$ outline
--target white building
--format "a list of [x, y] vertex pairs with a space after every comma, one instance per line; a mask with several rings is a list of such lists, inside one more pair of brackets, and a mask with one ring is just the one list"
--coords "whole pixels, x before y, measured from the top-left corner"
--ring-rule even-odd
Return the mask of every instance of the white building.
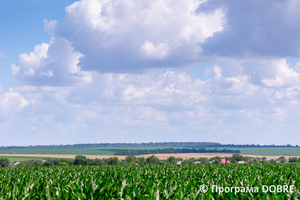
[[15, 162], [10, 164], [12, 165], [10, 166], [16, 166], [20, 164], [20, 162]]

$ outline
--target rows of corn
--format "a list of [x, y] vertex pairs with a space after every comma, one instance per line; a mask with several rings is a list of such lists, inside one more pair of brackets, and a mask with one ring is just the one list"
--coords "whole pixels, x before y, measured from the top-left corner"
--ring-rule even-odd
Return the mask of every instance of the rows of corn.
[[[300, 195], [298, 191], [300, 187], [299, 164], [243, 164], [211, 165], [157, 165], [135, 166], [78, 166], [60, 167], [4, 168], [0, 168], [0, 199], [68, 199], [166, 199], [298, 199]], [[296, 189], [292, 192], [246, 192], [242, 193], [224, 192], [221, 193], [210, 190], [213, 185], [217, 185], [220, 187], [260, 187], [263, 185], [294, 185]], [[205, 192], [201, 191], [201, 186], [205, 184], [209, 189]]]

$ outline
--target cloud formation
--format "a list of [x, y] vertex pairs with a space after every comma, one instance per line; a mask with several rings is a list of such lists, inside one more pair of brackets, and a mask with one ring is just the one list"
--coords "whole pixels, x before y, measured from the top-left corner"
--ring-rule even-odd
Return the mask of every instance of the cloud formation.
[[44, 20], [45, 30], [50, 35], [54, 34], [49, 43], [45, 43], [35, 46], [34, 52], [21, 54], [18, 62], [12, 65], [12, 75], [25, 84], [40, 85], [73, 85], [91, 81], [89, 71], [121, 73], [141, 73], [150, 68], [173, 67], [185, 67], [198, 62], [201, 51], [201, 45], [207, 38], [212, 37], [217, 32], [222, 31], [225, 25], [224, 12], [220, 7], [210, 12], [198, 12], [197, 9], [203, 5], [206, 1], [190, 0], [184, 2], [178, 1], [162, 1], [158, 0], [152, 1], [117, 1], [81, 0], [67, 7], [64, 22], [61, 26], [56, 28], [57, 20]]
[[49, 20], [49, 21], [46, 19], [44, 19], [44, 31], [50, 35], [54, 35], [55, 33], [55, 29], [57, 25], [58, 21], [57, 23], [57, 20]]
[[244, 0], [246, 1], [232, 0], [209, 0], [201, 7], [199, 7], [199, 11], [205, 11], [222, 7], [226, 12], [226, 19], [227, 25], [222, 32], [218, 32], [214, 36], [209, 38], [202, 44], [203, 54], [208, 56], [213, 55], [229, 57], [261, 57], [265, 56], [282, 57], [300, 57], [300, 35], [298, 34], [300, 30], [298, 23], [300, 19], [300, 13], [297, 11], [300, 9], [300, 5], [299, 1], [292, 0], [274, 1]]
[[[51, 35], [54, 35], [49, 44], [44, 43], [36, 46], [34, 59], [32, 54], [20, 54], [20, 60], [12, 68], [13, 75], [24, 83], [52, 85], [54, 81], [58, 84], [64, 82], [71, 85], [89, 79], [88, 71], [96, 71], [102, 73], [141, 73], [150, 68], [177, 67], [187, 67], [213, 60], [219, 57], [246, 59], [259, 57], [268, 59], [272, 57], [282, 58], [286, 56], [299, 57], [300, 38], [297, 23], [300, 16], [296, 11], [300, 4], [294, 1], [273, 2], [245, 1], [218, 1], [212, 0], [208, 1], [190, 0], [184, 2], [178, 1], [145, 1], [81, 0], [65, 8], [66, 14], [63, 25], [57, 27], [57, 20], [44, 20], [45, 26], [44, 30]], [[273, 80], [265, 79], [265, 84], [270, 86], [275, 84]], [[69, 77], [63, 81], [56, 80]], [[24, 59], [30, 59], [27, 64]], [[279, 76], [275, 82], [280, 82]], [[57, 74], [64, 74], [57, 78]], [[33, 67], [28, 66], [35, 63]], [[73, 74], [72, 78], [69, 74]]]
[[296, 72], [293, 68], [290, 68], [285, 59], [282, 59], [276, 63], [274, 63], [271, 67], [269, 76], [271, 76], [271, 78], [263, 78], [261, 81], [265, 86], [270, 87], [287, 87], [292, 86], [299, 85], [300, 81], [300, 74]]
[[18, 62], [12, 65], [12, 75], [25, 84], [40, 85], [74, 85], [92, 81], [90, 76], [88, 72], [81, 71], [81, 68], [78, 66], [79, 60], [83, 55], [80, 53], [73, 50], [75, 49], [71, 46], [70, 42], [63, 38], [53, 37], [49, 43], [44, 43], [40, 45], [36, 45], [33, 52], [20, 54], [20, 58]]
[[119, 1], [109, 0], [102, 1], [96, 0], [82, 0], [71, 5], [66, 8], [66, 15], [63, 25], [59, 27], [57, 34], [71, 42], [76, 51], [80, 52], [85, 56], [81, 59], [80, 66], [85, 70], [94, 70], [100, 72], [124, 72], [137, 71], [149, 68], [183, 66], [192, 62], [198, 61], [198, 57], [201, 50], [201, 45], [206, 39], [223, 30], [225, 23], [224, 18], [225, 14], [223, 10], [218, 8], [210, 12], [198, 12], [197, 10], [206, 1], [193, 0], [183, 1], [162, 1], [158, 0], [150, 1], [143, 1], [123, 0]]
[[2, 52], [4, 51], [0, 51], [0, 58], [8, 58], [8, 55], [6, 55]]
[[28, 106], [29, 102], [20, 94], [16, 92], [13, 91], [11, 88], [9, 92], [6, 92], [0, 95], [0, 114], [13, 114], [20, 111], [27, 106]]
[[[241, 63], [236, 68], [244, 68], [234, 75], [229, 75], [233, 69], [225, 67], [231, 63], [224, 62], [207, 68], [208, 73], [213, 73], [213, 78], [204, 80], [193, 78], [185, 72], [168, 71], [162, 73], [158, 71], [149, 72], [142, 74], [118, 74], [110, 73], [100, 74], [95, 72], [91, 75], [94, 81], [80, 87], [26, 86], [14, 87], [15, 92], [26, 93], [26, 98], [34, 112], [29, 115], [36, 119], [26, 123], [38, 129], [40, 123], [54, 131], [60, 126], [65, 129], [60, 129], [60, 134], [66, 134], [77, 135], [80, 139], [80, 133], [88, 131], [91, 135], [106, 137], [107, 133], [111, 133], [111, 138], [105, 141], [119, 141], [129, 137], [147, 139], [152, 141], [155, 137], [158, 141], [165, 140], [171, 136], [165, 133], [172, 133], [174, 139], [182, 140], [182, 133], [202, 141], [203, 133], [209, 142], [216, 137], [223, 137], [222, 142], [238, 141], [233, 138], [239, 137], [239, 142], [258, 143], [252, 136], [260, 133], [262, 129], [270, 131], [278, 138], [271, 141], [275, 143], [288, 142], [288, 138], [282, 138], [281, 129], [289, 130], [293, 132], [299, 129], [299, 124], [294, 122], [299, 116], [299, 106], [300, 88], [298, 82], [291, 82], [287, 85], [272, 87], [265, 85], [263, 77], [275, 78], [277, 73], [267, 76], [269, 72], [257, 64], [256, 73], [265, 74], [259, 81], [251, 80], [252, 73], [248, 74], [249, 63]], [[271, 66], [277, 66], [279, 75], [282, 70], [289, 71], [293, 69], [283, 60], [263, 60], [264, 65]], [[283, 82], [287, 82], [291, 78], [282, 75]], [[269, 139], [265, 138], [259, 142], [268, 143]]]
[[[156, 0], [152, 1], [114, 0], [81, 0], [67, 7], [64, 23], [59, 27], [56, 20], [45, 20], [45, 31], [52, 36], [50, 42], [36, 45], [33, 52], [20, 54], [20, 60], [12, 65], [12, 75], [23, 84], [9, 92], [0, 95], [0, 113], [9, 116], [8, 120], [0, 117], [0, 129], [19, 129], [11, 125], [13, 120], [19, 120], [18, 127], [43, 138], [48, 137], [50, 142], [62, 135], [67, 143], [72, 142], [72, 138], [90, 143], [82, 133], [89, 134], [90, 138], [100, 138], [108, 142], [124, 142], [159, 141], [172, 139], [182, 142], [183, 135], [196, 140], [216, 141], [216, 138], [222, 138], [224, 142], [258, 143], [262, 142], [269, 143], [271, 135], [274, 143], [290, 140], [281, 135], [283, 131], [290, 132], [289, 136], [300, 139], [298, 133], [300, 128], [298, 123], [300, 107], [300, 64], [291, 64], [288, 57], [299, 58], [298, 9], [300, 4], [295, 1], [240, 1], [216, 0], [202, 1], [195, 0], [181, 1]], [[197, 69], [203, 73], [200, 78], [191, 73], [191, 69]], [[15, 115], [18, 111], [24, 115]]]

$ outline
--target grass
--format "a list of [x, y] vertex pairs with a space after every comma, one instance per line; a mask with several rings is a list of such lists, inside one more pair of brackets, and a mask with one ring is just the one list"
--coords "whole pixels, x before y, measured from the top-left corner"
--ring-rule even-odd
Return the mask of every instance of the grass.
[[[300, 156], [300, 147], [240, 147], [236, 148], [228, 146], [224, 147], [216, 146], [211, 146], [210, 148], [208, 147], [203, 147], [208, 149], [213, 148], [223, 149], [225, 148], [227, 149], [240, 150], [242, 154], [248, 154], [267, 155], [277, 155], [296, 156]], [[202, 148], [202, 146], [200, 147], [194, 147], [197, 148]], [[190, 148], [192, 148], [191, 146]]]
[[143, 148], [116, 148], [112, 149], [100, 148], [91, 148], [71, 149], [29, 149], [31, 148], [25, 149], [0, 149], [0, 154], [9, 154], [9, 152], [15, 152], [15, 154], [56, 154], [75, 155], [114, 155], [115, 152], [125, 150], [147, 149], [164, 148], [169, 148], [167, 147], [147, 147]]
[[12, 151], [16, 154], [56, 154], [75, 155], [81, 154], [88, 155], [114, 155], [115, 152], [119, 150], [111, 149], [0, 149], [0, 154], [10, 154], [8, 153]]
[[[167, 147], [147, 147], [143, 148], [116, 148], [112, 149], [100, 148], [94, 148], [72, 149], [0, 149], [0, 154], [8, 154], [9, 157], [9, 152], [14, 152], [17, 154], [50, 154], [81, 155], [114, 155], [115, 152], [122, 150], [129, 150], [146, 149], [165, 148], [169, 148]], [[296, 156], [300, 156], [300, 148], [294, 147], [245, 147], [235, 148], [225, 147], [228, 149], [232, 149], [239, 150], [244, 154], [270, 155], [279, 155]], [[178, 147], [174, 147], [172, 148], [176, 148]], [[179, 147], [182, 148], [184, 147]]]
[[1, 156], [0, 158], [7, 158], [9, 159], [11, 163], [18, 161], [19, 162], [33, 160], [45, 160], [48, 158], [33, 157], [24, 157], [8, 156]]
[[231, 148], [234, 149], [238, 149], [244, 154], [250, 154], [267, 155], [279, 155], [296, 156], [300, 156], [300, 148], [294, 147], [257, 147], [253, 148]]

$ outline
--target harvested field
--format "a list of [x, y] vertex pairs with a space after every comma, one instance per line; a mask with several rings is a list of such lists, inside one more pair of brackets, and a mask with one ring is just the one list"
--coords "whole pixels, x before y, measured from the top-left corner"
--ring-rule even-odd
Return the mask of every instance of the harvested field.
[[[202, 157], [211, 158], [216, 156], [225, 157], [231, 157], [233, 153], [181, 153], [177, 154], [154, 154], [140, 155], [135, 157], [144, 157], [146, 158], [151, 156], [154, 155], [160, 159], [166, 159], [171, 156], [177, 157], [185, 159], [194, 158], [198, 158]], [[20, 157], [41, 157], [46, 158], [44, 157], [53, 158], [72, 158], [74, 159], [76, 155], [72, 155], [52, 154], [0, 154], [0, 156], [4, 156], [15, 157], [13, 156]], [[127, 156], [123, 156], [103, 155], [83, 155], [88, 158], [93, 159], [97, 158], [100, 159], [104, 158], [117, 157], [120, 159], [125, 159], [126, 157]], [[251, 157], [265, 157], [268, 159], [276, 159], [282, 156], [278, 155], [262, 155], [246, 154], [242, 154], [240, 155]], [[285, 156], [287, 159], [292, 156]]]

